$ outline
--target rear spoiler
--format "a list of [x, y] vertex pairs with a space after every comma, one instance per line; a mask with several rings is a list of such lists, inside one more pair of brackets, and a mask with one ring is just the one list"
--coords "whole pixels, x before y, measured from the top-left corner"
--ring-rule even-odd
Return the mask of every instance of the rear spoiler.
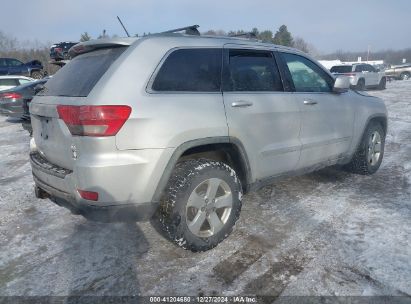
[[128, 46], [135, 42], [135, 41], [139, 39], [140, 38], [134, 37], [130, 37], [132, 38], [123, 38], [101, 39], [97, 39], [79, 43], [70, 48], [69, 52], [68, 52], [71, 58], [73, 58], [77, 56], [78, 55], [98, 49], [105, 48], [109, 48], [119, 46]]

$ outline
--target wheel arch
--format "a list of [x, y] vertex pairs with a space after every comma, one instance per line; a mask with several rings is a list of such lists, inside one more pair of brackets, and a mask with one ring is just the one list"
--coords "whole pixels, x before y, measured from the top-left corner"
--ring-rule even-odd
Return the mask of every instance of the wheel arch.
[[152, 200], [154, 202], [160, 201], [163, 192], [169, 180], [175, 166], [180, 160], [189, 159], [208, 158], [214, 160], [221, 161], [231, 166], [235, 170], [239, 177], [244, 192], [248, 191], [252, 180], [251, 171], [248, 158], [245, 150], [241, 142], [235, 138], [227, 136], [223, 136], [221, 137], [212, 137], [193, 140], [184, 143], [177, 147], [174, 151], [166, 166], [154, 193]]
[[355, 146], [355, 148], [352, 154], [354, 154], [357, 150], [366, 131], [368, 127], [371, 123], [379, 123], [383, 128], [385, 135], [387, 134], [387, 129], [388, 127], [387, 122], [387, 118], [385, 115], [379, 114], [375, 114], [368, 117], [364, 125], [364, 127], [361, 133], [361, 136], [359, 136], [358, 141]]

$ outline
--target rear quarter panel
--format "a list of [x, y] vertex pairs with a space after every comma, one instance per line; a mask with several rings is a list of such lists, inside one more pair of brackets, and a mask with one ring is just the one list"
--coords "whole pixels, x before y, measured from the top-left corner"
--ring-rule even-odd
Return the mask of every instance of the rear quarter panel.
[[[150, 92], [147, 87], [151, 77], [161, 61], [170, 50], [180, 47], [179, 43], [174, 43], [172, 38], [168, 39], [163, 38], [159, 39], [152, 38], [147, 40], [142, 39], [131, 46], [110, 69], [97, 84], [88, 98], [91, 103], [100, 104], [123, 104], [132, 106], [132, 113], [116, 137], [117, 148], [121, 150], [133, 149], [174, 148], [190, 140], [209, 137], [228, 136], [228, 130], [223, 102], [222, 93], [206, 93]], [[200, 47], [198, 41], [186, 39], [183, 48]], [[222, 47], [205, 40], [202, 47]]]

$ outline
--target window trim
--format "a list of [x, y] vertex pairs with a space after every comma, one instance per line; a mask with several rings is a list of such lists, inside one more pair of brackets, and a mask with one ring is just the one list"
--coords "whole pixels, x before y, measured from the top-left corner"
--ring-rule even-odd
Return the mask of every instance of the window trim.
[[[276, 52], [278, 52], [278, 57], [280, 58], [281, 66], [282, 64], [281, 70], [284, 70], [288, 82], [289, 82], [291, 89], [290, 93], [299, 94], [328, 94], [333, 93], [332, 88], [335, 82], [335, 78], [332, 76], [319, 65], [317, 64], [310, 58], [301, 54], [280, 50]], [[330, 82], [326, 81], [331, 87], [331, 90], [328, 92], [302, 92], [296, 91], [292, 77], [291, 72], [290, 72], [288, 67], [282, 54], [289, 54], [297, 56], [302, 57], [309, 61], [319, 69], [325, 77], [325, 78], [329, 78]]]
[[[148, 81], [145, 88], [146, 93], [151, 94], [222, 94], [222, 86], [223, 58], [224, 54], [222, 46], [181, 46], [179, 47], [175, 47], [168, 50], [164, 55], [155, 68]], [[170, 55], [176, 51], [181, 50], [190, 50], [193, 49], [216, 49], [221, 51], [221, 60], [220, 83], [220, 91], [158, 91], [153, 89], [153, 85], [156, 78], [163, 65]]]
[[[276, 57], [275, 53], [272, 49], [251, 47], [244, 47], [244, 45], [234, 45], [230, 44], [229, 46], [225, 46], [223, 50], [223, 54], [224, 60], [223, 59], [222, 80], [222, 91], [226, 94], [269, 94], [282, 93], [286, 92], [284, 84], [283, 76], [280, 65]], [[272, 91], [234, 91], [228, 89], [229, 80], [228, 79], [230, 70], [229, 69], [229, 62], [230, 50], [236, 50], [252, 52], [265, 52], [270, 53], [278, 72], [280, 79], [282, 90]]]

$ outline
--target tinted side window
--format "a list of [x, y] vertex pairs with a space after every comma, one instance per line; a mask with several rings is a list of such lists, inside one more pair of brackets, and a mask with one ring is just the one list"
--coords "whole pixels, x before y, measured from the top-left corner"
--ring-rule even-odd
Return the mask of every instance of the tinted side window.
[[229, 63], [228, 61], [229, 76], [228, 82], [226, 90], [231, 91], [283, 91], [282, 83], [276, 63], [273, 56], [272, 52], [266, 51], [240, 50], [229, 50]]
[[24, 64], [20, 61], [13, 59], [8, 59], [8, 65], [11, 66], [20, 66]]
[[220, 91], [221, 79], [222, 57], [222, 49], [180, 49], [171, 53], [166, 59], [159, 71], [152, 85], [152, 89], [156, 91], [180, 91], [203, 92], [216, 92]]
[[366, 69], [366, 71], [371, 72], [376, 72], [375, 68], [373, 66], [369, 65], [365, 65]]
[[355, 68], [355, 72], [362, 72], [366, 70], [364, 67], [364, 65], [357, 65]]
[[19, 85], [18, 80], [16, 79], [0, 79], [0, 85], [3, 86], [15, 86]]
[[308, 59], [302, 56], [287, 53], [283, 53], [282, 56], [290, 72], [294, 85], [296, 92], [330, 92], [332, 89], [333, 81], [331, 77], [327, 74], [317, 65]]

